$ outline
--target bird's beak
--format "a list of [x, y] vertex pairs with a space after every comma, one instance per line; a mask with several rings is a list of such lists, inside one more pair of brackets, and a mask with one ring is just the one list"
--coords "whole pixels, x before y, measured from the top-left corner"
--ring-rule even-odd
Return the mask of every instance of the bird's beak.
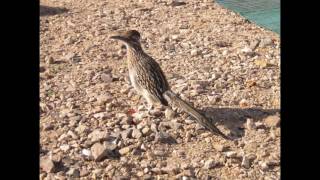
[[123, 34], [123, 32], [117, 32], [110, 34], [109, 39], [119, 40], [126, 41], [126, 39]]
[[109, 39], [113, 39], [118, 40], [124, 39], [122, 37], [117, 35], [112, 35], [114, 36], [109, 36]]
[[120, 39], [122, 37], [115, 35], [111, 35], [113, 36], [109, 36], [109, 39]]
[[119, 40], [124, 42], [128, 42], [128, 39], [122, 36], [118, 35], [112, 35], [114, 36], [110, 36], [109, 39]]

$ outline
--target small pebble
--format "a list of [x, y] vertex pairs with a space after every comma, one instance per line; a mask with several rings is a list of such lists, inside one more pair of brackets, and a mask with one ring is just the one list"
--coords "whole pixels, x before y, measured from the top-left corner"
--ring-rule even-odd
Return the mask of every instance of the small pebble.
[[226, 152], [226, 156], [230, 158], [233, 158], [237, 156], [237, 153], [234, 151], [228, 151], [230, 152]]

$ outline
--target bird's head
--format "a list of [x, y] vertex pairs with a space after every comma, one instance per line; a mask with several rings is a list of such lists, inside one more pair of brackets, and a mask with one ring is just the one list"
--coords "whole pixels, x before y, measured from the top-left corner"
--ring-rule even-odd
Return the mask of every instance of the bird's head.
[[128, 31], [120, 31], [112, 34], [108, 37], [111, 39], [119, 40], [126, 44], [127, 46], [132, 47], [140, 47], [140, 33], [138, 31], [134, 30], [130, 30]]

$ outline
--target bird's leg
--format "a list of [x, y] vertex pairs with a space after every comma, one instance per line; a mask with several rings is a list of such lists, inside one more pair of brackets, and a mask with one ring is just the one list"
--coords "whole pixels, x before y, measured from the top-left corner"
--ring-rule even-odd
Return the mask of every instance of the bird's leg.
[[154, 109], [154, 105], [152, 103], [148, 103], [147, 107], [148, 113], [151, 117], [152, 115], [153, 117], [152, 112]]

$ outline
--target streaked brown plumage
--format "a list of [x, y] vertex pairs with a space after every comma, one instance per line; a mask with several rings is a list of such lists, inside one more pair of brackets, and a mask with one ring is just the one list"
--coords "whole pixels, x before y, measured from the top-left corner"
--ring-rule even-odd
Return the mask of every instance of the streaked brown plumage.
[[136, 91], [146, 99], [149, 105], [149, 111], [153, 106], [155, 104], [160, 104], [168, 106], [170, 102], [174, 104], [179, 108], [180, 108], [194, 117], [198, 123], [202, 125], [208, 129], [213, 133], [221, 136], [226, 139], [230, 139], [225, 135], [217, 128], [203, 115], [193, 107], [189, 104], [178, 97], [175, 93], [171, 91], [168, 83], [165, 76], [158, 63], [152, 58], [144, 52], [140, 44], [140, 33], [135, 30], [128, 31], [119, 32], [109, 37], [121, 41], [127, 46], [127, 60], [129, 72], [130, 80], [132, 84]]

